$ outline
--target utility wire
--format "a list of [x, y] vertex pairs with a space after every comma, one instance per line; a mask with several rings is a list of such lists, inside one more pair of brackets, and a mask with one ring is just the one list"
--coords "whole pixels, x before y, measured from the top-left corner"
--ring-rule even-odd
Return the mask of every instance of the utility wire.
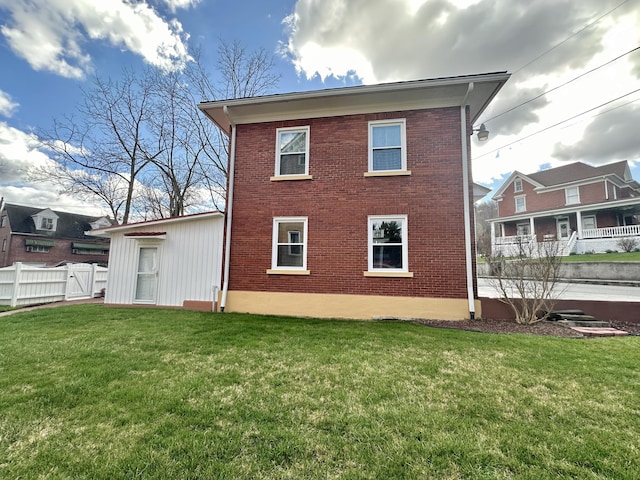
[[602, 15], [593, 21], [571, 35], [549, 49], [539, 55], [530, 61], [513, 72], [512, 75], [514, 75], [526, 67], [537, 61], [539, 59], [565, 43], [569, 40], [582, 32], [593, 25], [597, 23], [603, 18], [619, 8], [630, 0], [625, 0], [612, 9]]
[[515, 144], [532, 137], [538, 134], [572, 120], [597, 109], [640, 91], [640, 88], [637, 89], [616, 98], [599, 105], [588, 110], [582, 112], [571, 117], [549, 126], [509, 143], [490, 151], [474, 157], [474, 159], [480, 158], [496, 152], [500, 150]]
[[483, 121], [482, 123], [487, 123], [490, 121], [508, 113], [520, 107], [536, 100], [547, 94], [559, 89], [565, 86], [614, 62], [630, 54], [640, 50], [640, 45], [619, 56], [609, 61], [579, 75], [561, 84], [511, 108], [503, 112]]

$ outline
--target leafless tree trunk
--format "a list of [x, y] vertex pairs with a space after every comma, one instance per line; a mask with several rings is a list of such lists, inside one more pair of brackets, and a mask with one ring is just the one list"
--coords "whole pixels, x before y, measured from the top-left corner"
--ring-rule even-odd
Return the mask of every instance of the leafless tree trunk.
[[559, 242], [553, 241], [546, 241], [539, 243], [534, 240], [530, 242], [527, 237], [520, 237], [514, 247], [516, 253], [514, 257], [508, 258], [501, 256], [490, 256], [486, 259], [490, 267], [491, 275], [490, 283], [500, 295], [499, 300], [511, 307], [518, 323], [532, 324], [545, 319], [552, 310], [560, 293], [558, 286], [558, 277], [562, 258], [559, 254]]

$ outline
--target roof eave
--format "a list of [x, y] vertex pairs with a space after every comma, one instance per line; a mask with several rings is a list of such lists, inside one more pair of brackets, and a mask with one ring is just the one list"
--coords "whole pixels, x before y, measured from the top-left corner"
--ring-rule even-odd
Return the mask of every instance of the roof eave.
[[230, 134], [230, 122], [237, 124], [257, 123], [276, 121], [370, 113], [385, 111], [398, 111], [455, 106], [460, 106], [467, 96], [469, 83], [474, 83], [474, 88], [466, 103], [470, 106], [470, 116], [473, 124], [511, 75], [505, 72], [492, 73], [361, 86], [282, 94], [207, 102], [199, 103], [198, 108], [226, 133]]

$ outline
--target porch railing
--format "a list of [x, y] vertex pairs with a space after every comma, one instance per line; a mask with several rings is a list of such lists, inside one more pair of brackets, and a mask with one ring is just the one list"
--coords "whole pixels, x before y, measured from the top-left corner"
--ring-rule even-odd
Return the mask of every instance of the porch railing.
[[501, 245], [524, 244], [528, 244], [532, 239], [532, 235], [517, 235], [513, 236], [495, 237], [494, 240], [494, 245]]
[[581, 238], [585, 239], [596, 238], [613, 238], [617, 237], [640, 236], [640, 225], [630, 225], [626, 226], [622, 226], [588, 229], [583, 229], [582, 232]]

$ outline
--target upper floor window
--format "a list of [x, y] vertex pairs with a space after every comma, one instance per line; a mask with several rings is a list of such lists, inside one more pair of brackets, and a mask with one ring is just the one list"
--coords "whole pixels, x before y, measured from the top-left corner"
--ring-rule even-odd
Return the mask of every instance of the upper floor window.
[[6, 251], [7, 247], [7, 239], [5, 239], [7, 238], [3, 239], [2, 246], [2, 250], [3, 252]]
[[525, 212], [526, 210], [526, 197], [524, 196], [518, 196], [516, 197], [515, 198], [515, 211], [516, 213], [521, 212]]
[[7, 223], [7, 216], [5, 215], [3, 215], [0, 220], [0, 228], [5, 227]]
[[408, 272], [407, 215], [399, 216], [369, 216], [368, 257], [368, 272], [380, 271], [389, 272]]
[[303, 127], [281, 128], [277, 129], [275, 177], [308, 175], [309, 167], [309, 135], [310, 129], [308, 125]]
[[403, 118], [396, 120], [391, 120], [373, 121], [369, 122], [369, 172], [397, 171], [404, 171], [407, 169], [406, 158], [406, 122]]
[[522, 192], [523, 190], [523, 186], [522, 179], [518, 178], [517, 177], [514, 181], [514, 192]]
[[566, 203], [567, 204], [573, 204], [580, 203], [579, 191], [579, 187], [569, 187], [565, 189]]
[[276, 217], [273, 222], [272, 255], [272, 270], [295, 270], [306, 271], [307, 245], [307, 217]]

